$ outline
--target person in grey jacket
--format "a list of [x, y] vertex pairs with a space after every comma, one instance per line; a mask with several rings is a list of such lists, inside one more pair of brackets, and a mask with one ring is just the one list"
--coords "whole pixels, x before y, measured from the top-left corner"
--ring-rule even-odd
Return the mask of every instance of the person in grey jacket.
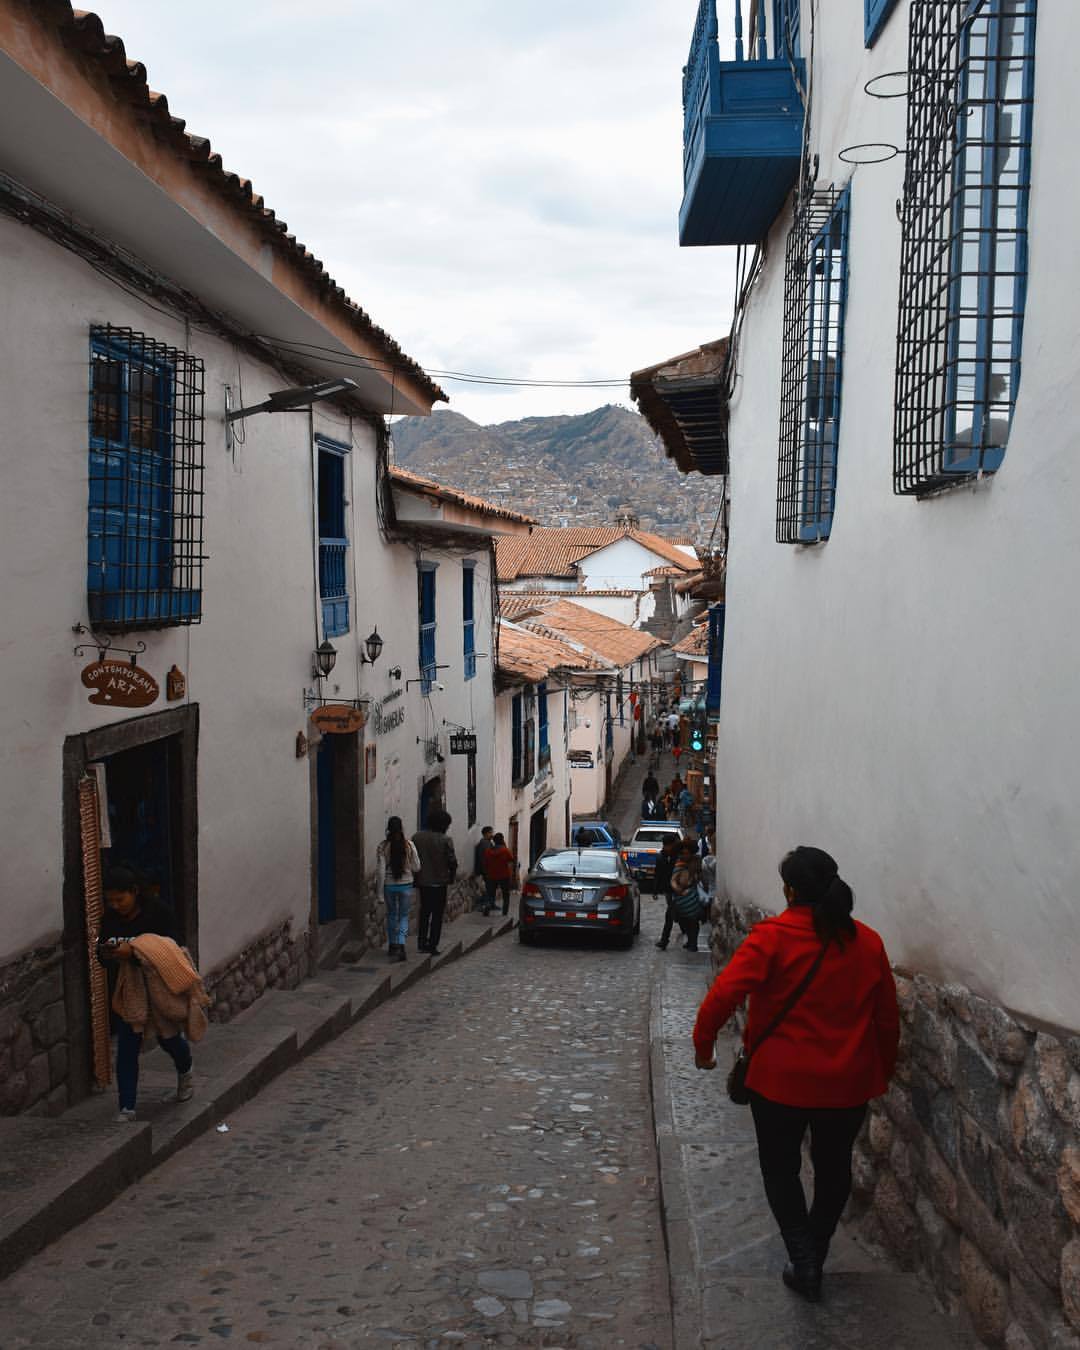
[[449, 813], [437, 807], [430, 811], [426, 828], [415, 832], [413, 841], [420, 859], [420, 868], [417, 880], [420, 897], [420, 908], [418, 938], [418, 950], [436, 956], [440, 954], [438, 947], [446, 904], [448, 887], [456, 877], [457, 861], [453, 843], [446, 833], [452, 822]]

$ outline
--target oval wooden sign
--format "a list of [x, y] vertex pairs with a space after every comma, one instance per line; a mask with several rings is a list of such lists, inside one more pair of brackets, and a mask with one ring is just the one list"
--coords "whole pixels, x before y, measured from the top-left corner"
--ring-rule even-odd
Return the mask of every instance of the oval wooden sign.
[[323, 734], [345, 734], [359, 731], [364, 727], [366, 720], [363, 710], [349, 705], [340, 705], [328, 704], [315, 709], [311, 715], [311, 723]]
[[89, 704], [133, 708], [149, 706], [158, 699], [160, 691], [157, 681], [147, 672], [127, 662], [106, 660], [89, 664], [81, 672], [82, 683], [94, 691], [89, 700]]

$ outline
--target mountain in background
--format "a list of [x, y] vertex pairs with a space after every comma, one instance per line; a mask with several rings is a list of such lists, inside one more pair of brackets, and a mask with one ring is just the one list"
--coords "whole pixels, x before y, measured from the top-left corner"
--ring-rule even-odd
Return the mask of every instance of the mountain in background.
[[631, 510], [645, 527], [667, 535], [686, 535], [703, 544], [708, 538], [721, 502], [721, 481], [696, 475], [683, 476], [666, 456], [660, 443], [639, 413], [611, 404], [584, 414], [528, 418], [484, 427], [450, 410], [435, 411], [430, 418], [406, 417], [392, 425], [395, 461], [417, 472], [532, 515], [543, 525], [609, 525], [622, 511]]

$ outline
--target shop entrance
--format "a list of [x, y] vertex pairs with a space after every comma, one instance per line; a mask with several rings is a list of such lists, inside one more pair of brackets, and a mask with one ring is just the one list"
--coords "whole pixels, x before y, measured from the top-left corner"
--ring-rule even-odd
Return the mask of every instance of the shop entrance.
[[73, 1104], [89, 1093], [92, 1074], [90, 995], [87, 937], [87, 872], [84, 868], [85, 834], [80, 812], [80, 783], [91, 794], [101, 831], [99, 852], [97, 824], [94, 829], [93, 857], [86, 860], [96, 876], [99, 868], [124, 863], [135, 871], [145, 892], [159, 896], [174, 912], [179, 937], [198, 962], [197, 789], [198, 705], [192, 704], [165, 712], [138, 717], [66, 738], [63, 749], [63, 820], [64, 988], [69, 1040], [69, 1095]]
[[360, 917], [360, 882], [362, 870], [362, 793], [359, 779], [361, 759], [360, 732], [343, 734], [323, 734], [316, 752], [315, 779], [316, 815], [316, 911], [319, 924], [327, 924], [339, 919]]
[[530, 869], [535, 863], [537, 858], [547, 848], [547, 810], [545, 806], [533, 814], [530, 823], [529, 856], [529, 863]]

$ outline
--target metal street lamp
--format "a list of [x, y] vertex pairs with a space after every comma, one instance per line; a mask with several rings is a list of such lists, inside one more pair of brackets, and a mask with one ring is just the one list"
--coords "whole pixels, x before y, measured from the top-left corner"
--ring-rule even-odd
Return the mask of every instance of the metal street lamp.
[[365, 641], [366, 658], [362, 653], [361, 658], [362, 663], [374, 664], [381, 653], [384, 643], [376, 627]]
[[318, 678], [324, 678], [330, 675], [335, 665], [337, 654], [336, 650], [328, 640], [324, 640], [313, 654], [313, 677]]

